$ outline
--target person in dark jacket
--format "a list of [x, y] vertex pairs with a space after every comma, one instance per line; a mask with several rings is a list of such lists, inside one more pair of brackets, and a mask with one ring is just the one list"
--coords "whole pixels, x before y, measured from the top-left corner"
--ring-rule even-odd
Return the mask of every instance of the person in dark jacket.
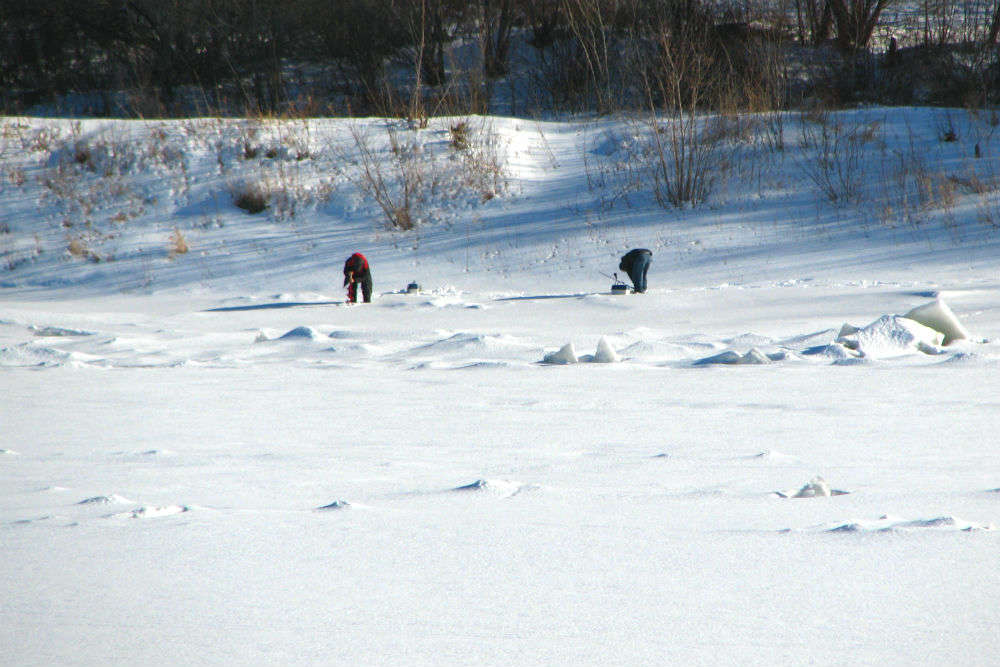
[[348, 286], [348, 302], [357, 303], [357, 287], [360, 283], [362, 289], [363, 301], [368, 304], [371, 300], [373, 284], [369, 265], [364, 255], [360, 253], [353, 253], [346, 261], [344, 267], [344, 286]]
[[619, 269], [625, 271], [629, 276], [633, 284], [635, 293], [644, 293], [646, 290], [646, 277], [651, 259], [652, 251], [642, 248], [631, 250], [622, 257], [620, 262]]

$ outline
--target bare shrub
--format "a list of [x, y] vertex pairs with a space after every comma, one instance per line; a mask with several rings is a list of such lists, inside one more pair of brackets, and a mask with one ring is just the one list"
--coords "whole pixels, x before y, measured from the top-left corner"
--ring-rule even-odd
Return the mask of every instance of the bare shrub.
[[798, 161], [804, 172], [826, 198], [834, 203], [858, 202], [862, 197], [866, 177], [864, 156], [869, 145], [875, 142], [879, 135], [879, 123], [866, 123], [857, 122], [849, 125], [844, 122], [842, 116], [821, 112], [813, 116], [813, 122], [802, 123], [803, 146], [804, 150]]
[[946, 178], [957, 188], [968, 194], [982, 195], [994, 191], [998, 188], [996, 183], [983, 180], [975, 172], [968, 175], [951, 174]]
[[360, 156], [361, 173], [357, 181], [358, 188], [376, 201], [391, 228], [406, 231], [414, 228], [418, 220], [414, 210], [419, 201], [419, 191], [423, 186], [425, 178], [424, 170], [418, 156], [420, 149], [415, 142], [402, 142], [396, 129], [389, 124], [386, 128], [390, 149], [390, 159], [386, 162], [382, 161], [362, 131], [356, 125], [351, 128], [352, 138]]
[[34, 234], [34, 246], [29, 249], [18, 243], [16, 239], [11, 239], [8, 235], [11, 231], [7, 223], [0, 223], [0, 260], [6, 270], [13, 271], [21, 266], [34, 260], [45, 252], [39, 234]]
[[707, 129], [694, 113], [680, 115], [663, 124], [651, 124], [648, 134], [650, 138], [646, 154], [650, 161], [654, 198], [663, 208], [702, 204], [707, 200], [715, 184], [716, 170], [720, 163], [720, 135]]
[[950, 175], [940, 170], [931, 168], [914, 132], [911, 129], [907, 145], [903, 148], [894, 150], [883, 160], [882, 193], [880, 198], [881, 208], [879, 214], [883, 223], [891, 225], [904, 224], [915, 226], [922, 224], [929, 216], [942, 211], [951, 215], [963, 190], [972, 193], [988, 189], [988, 185], [973, 172], [968, 176]]
[[284, 169], [280, 164], [277, 172], [269, 176], [264, 185], [268, 198], [270, 215], [276, 220], [281, 221], [293, 220], [298, 215], [300, 207], [318, 201], [328, 201], [333, 188], [332, 181], [324, 180], [312, 186], [307, 185], [300, 177], [297, 171]]
[[249, 214], [258, 214], [264, 212], [270, 204], [270, 193], [263, 183], [256, 181], [238, 181], [230, 184], [229, 189], [234, 205]]
[[82, 236], [70, 238], [67, 245], [67, 251], [70, 256], [96, 263], [102, 262], [103, 257], [90, 247], [88, 240]]
[[450, 146], [457, 151], [463, 151], [469, 147], [469, 123], [463, 120], [451, 125], [449, 129], [450, 135]]
[[239, 130], [239, 138], [238, 142], [241, 148], [241, 155], [244, 160], [251, 160], [256, 158], [261, 150], [259, 139], [261, 129], [258, 121], [252, 120], [241, 124]]
[[925, 209], [935, 209], [950, 210], [954, 208], [957, 200], [957, 183], [949, 176], [939, 172], [926, 175], [918, 181], [921, 195], [920, 201]]
[[[700, 12], [681, 20], [681, 15], [669, 13], [661, 19], [654, 32], [655, 56], [642, 74], [644, 91], [649, 110], [647, 125], [648, 144], [644, 153], [648, 157], [655, 200], [664, 208], [694, 206], [704, 203], [712, 191], [721, 160], [721, 150], [730, 131], [726, 126], [728, 118], [705, 115], [704, 109], [719, 109], [731, 96], [725, 85], [726, 59], [713, 47], [711, 19]], [[661, 124], [660, 116], [667, 116]]]
[[6, 180], [12, 185], [16, 187], [23, 187], [27, 181], [27, 178], [24, 170], [17, 167], [10, 167], [5, 170]]
[[307, 120], [304, 119], [298, 122], [282, 124], [280, 128], [282, 133], [281, 142], [287, 151], [288, 155], [297, 162], [303, 161], [315, 157], [311, 148], [311, 128]]
[[958, 142], [959, 136], [950, 112], [938, 116], [936, 120], [937, 134], [939, 140], [946, 143]]
[[22, 150], [29, 152], [46, 153], [51, 153], [53, 149], [62, 139], [60, 127], [50, 126], [35, 129], [23, 128], [26, 131], [18, 133]]
[[[342, 169], [338, 165], [320, 165], [311, 147], [310, 127], [306, 121], [275, 120], [265, 126], [255, 122], [219, 127], [218, 137], [206, 142], [214, 151], [220, 173], [227, 174], [227, 187], [234, 205], [250, 214], [267, 213], [274, 221], [286, 221], [296, 218], [303, 207], [328, 201], [336, 187], [336, 179]], [[254, 138], [252, 153], [260, 158], [251, 163], [246, 162], [248, 138]], [[236, 142], [225, 132], [234, 126], [238, 136]]]
[[500, 139], [491, 126], [485, 122], [474, 132], [468, 129], [468, 123], [462, 123], [461, 137], [465, 147], [461, 152], [463, 171], [463, 182], [478, 192], [482, 201], [493, 199], [506, 189], [508, 178], [504, 165], [505, 161], [501, 153]]

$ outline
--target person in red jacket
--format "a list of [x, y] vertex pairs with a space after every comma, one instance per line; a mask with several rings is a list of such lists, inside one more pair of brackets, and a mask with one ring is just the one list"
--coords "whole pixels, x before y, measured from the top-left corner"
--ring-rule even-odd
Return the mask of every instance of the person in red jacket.
[[344, 267], [344, 285], [348, 287], [348, 302], [357, 303], [357, 285], [361, 285], [364, 303], [370, 303], [373, 284], [369, 265], [364, 255], [360, 253], [354, 253], [346, 261]]

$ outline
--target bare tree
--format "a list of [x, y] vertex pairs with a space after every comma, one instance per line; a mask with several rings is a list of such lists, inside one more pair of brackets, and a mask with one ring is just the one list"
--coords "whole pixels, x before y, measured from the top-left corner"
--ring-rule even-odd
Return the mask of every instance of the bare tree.
[[995, 45], [1000, 35], [1000, 2], [996, 2], [994, 7], [992, 10], [992, 17], [986, 41], [987, 45]]
[[505, 75], [508, 70], [508, 61], [511, 35], [516, 15], [515, 0], [481, 0], [480, 31], [480, 38], [483, 62], [483, 75], [487, 78], [494, 78]]
[[882, 13], [895, 0], [827, 0], [836, 26], [838, 45], [846, 51], [858, 50], [866, 48]]
[[615, 106], [611, 72], [612, 74], [613, 36], [601, 0], [561, 0], [561, 8], [570, 31], [577, 42], [580, 56], [587, 71], [589, 84], [599, 110], [606, 112], [612, 110]]
[[[722, 88], [719, 84], [725, 68], [718, 57], [719, 52], [712, 48], [713, 28], [710, 17], [692, 0], [682, 0], [661, 17], [655, 31], [657, 54], [654, 68], [646, 73], [645, 89], [650, 113], [651, 163], [654, 196], [660, 205], [679, 207], [704, 203], [711, 191], [719, 154], [719, 140], [705, 132], [702, 109], [716, 106]], [[667, 119], [661, 124], [657, 117], [665, 112]]]
[[830, 38], [833, 18], [829, 0], [795, 0], [795, 8], [799, 41], [803, 43], [821, 44]]

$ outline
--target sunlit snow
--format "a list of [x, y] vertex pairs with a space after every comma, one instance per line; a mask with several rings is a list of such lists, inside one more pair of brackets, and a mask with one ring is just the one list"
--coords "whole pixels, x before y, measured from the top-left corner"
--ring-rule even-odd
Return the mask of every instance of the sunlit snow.
[[[0, 663], [15, 665], [339, 664], [343, 665], [996, 664], [999, 633], [1000, 473], [1000, 203], [995, 192], [957, 192], [946, 206], [906, 209], [890, 169], [919, 157], [944, 178], [999, 173], [1000, 139], [961, 110], [952, 114], [961, 142], [939, 142], [936, 110], [871, 108], [841, 113], [840, 120], [878, 133], [861, 162], [865, 203], [832, 203], [815, 190], [797, 116], [788, 115], [785, 153], [775, 153], [749, 133], [704, 207], [665, 210], [626, 177], [640, 125], [620, 118], [549, 122], [509, 118], [472, 119], [495, 139], [505, 171], [503, 187], [484, 194], [466, 176], [448, 141], [448, 118], [416, 131], [390, 120], [428, 162], [419, 226], [408, 232], [388, 230], [381, 209], [359, 190], [354, 127], [385, 160], [392, 160], [381, 119], [258, 120], [260, 141], [276, 147], [273, 158], [244, 159], [237, 146], [250, 121], [78, 121], [5, 118], [0, 219], [0, 505]], [[620, 255], [637, 246], [653, 251], [646, 294], [611, 294]], [[342, 262], [357, 250], [371, 262], [376, 294], [371, 304], [345, 305]], [[252, 216], [236, 207], [231, 192], [254, 177], [275, 189], [269, 210]], [[292, 138], [308, 149], [308, 160], [282, 149]]]

